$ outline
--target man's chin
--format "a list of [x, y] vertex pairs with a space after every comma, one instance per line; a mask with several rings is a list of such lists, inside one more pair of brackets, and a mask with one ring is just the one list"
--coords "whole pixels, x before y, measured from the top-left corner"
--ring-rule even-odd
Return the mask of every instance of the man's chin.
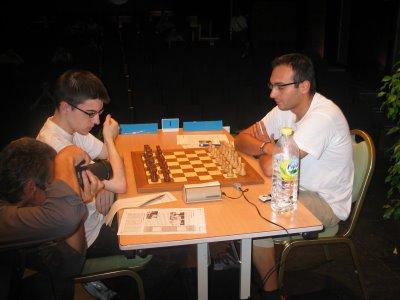
[[275, 104], [277, 105], [279, 109], [283, 111], [287, 109], [281, 104], [277, 104], [279, 103]]
[[88, 130], [83, 130], [77, 131], [78, 133], [82, 135], [86, 135], [90, 133], [91, 129], [86, 129]]

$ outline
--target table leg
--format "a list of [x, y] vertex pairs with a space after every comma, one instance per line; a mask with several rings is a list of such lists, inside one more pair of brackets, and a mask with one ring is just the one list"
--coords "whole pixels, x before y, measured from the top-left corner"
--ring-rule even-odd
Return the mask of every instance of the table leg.
[[208, 244], [206, 243], [199, 243], [201, 244], [197, 244], [197, 271], [198, 291], [198, 300], [208, 299]]
[[241, 258], [240, 281], [240, 299], [247, 299], [250, 297], [250, 293], [251, 271], [251, 251], [252, 239], [248, 238], [246, 239], [242, 239], [241, 242]]

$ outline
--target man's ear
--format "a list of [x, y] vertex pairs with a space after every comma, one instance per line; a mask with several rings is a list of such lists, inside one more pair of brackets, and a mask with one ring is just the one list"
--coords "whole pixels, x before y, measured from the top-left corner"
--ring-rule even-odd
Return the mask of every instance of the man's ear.
[[60, 113], [64, 113], [70, 110], [71, 108], [71, 106], [65, 101], [61, 101], [59, 105], [58, 109]]
[[35, 182], [31, 179], [30, 179], [24, 184], [23, 191], [22, 199], [25, 203], [29, 203], [34, 197], [37, 187]]
[[302, 82], [299, 85], [301, 93], [305, 94], [308, 93], [309, 93], [310, 89], [311, 86], [310, 81], [306, 80]]

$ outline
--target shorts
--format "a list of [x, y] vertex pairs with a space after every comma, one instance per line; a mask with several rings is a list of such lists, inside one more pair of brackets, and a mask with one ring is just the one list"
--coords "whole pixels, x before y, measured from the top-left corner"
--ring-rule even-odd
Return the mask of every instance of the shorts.
[[[319, 193], [308, 191], [303, 191], [299, 191], [298, 201], [304, 205], [311, 213], [321, 221], [325, 228], [336, 226], [340, 220], [334, 213], [332, 209], [326, 201], [317, 194]], [[257, 247], [270, 248], [274, 247], [274, 238], [263, 238], [261, 239], [253, 240], [253, 246]], [[278, 242], [280, 242], [284, 239], [280, 238]]]

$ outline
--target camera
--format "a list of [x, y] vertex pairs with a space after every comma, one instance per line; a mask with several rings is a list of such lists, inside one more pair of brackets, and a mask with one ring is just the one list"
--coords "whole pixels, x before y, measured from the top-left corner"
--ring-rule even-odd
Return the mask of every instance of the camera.
[[83, 189], [83, 186], [82, 171], [87, 170], [91, 171], [93, 174], [101, 180], [107, 180], [111, 179], [113, 175], [112, 168], [110, 164], [107, 160], [99, 160], [87, 165], [83, 165], [84, 161], [83, 161], [76, 166], [76, 171], [78, 182], [81, 188]]

